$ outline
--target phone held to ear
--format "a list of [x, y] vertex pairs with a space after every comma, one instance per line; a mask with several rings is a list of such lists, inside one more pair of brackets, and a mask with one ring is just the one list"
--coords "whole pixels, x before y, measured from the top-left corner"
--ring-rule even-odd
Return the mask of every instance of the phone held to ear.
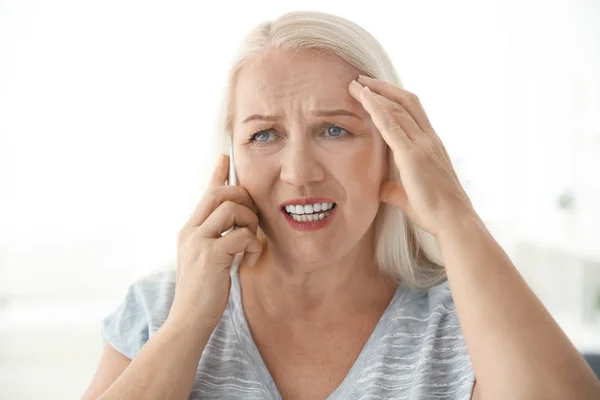
[[235, 170], [234, 161], [233, 148], [233, 144], [231, 138], [229, 140], [229, 166], [228, 185], [231, 186], [237, 186], [237, 175]]
[[[228, 176], [227, 185], [232, 186], [237, 186], [237, 175], [235, 169], [234, 156], [233, 147], [233, 143], [231, 138], [229, 138], [229, 169]], [[243, 254], [244, 253], [240, 253], [235, 255], [230, 269], [230, 275], [236, 274], [239, 268]], [[227, 230], [223, 235], [227, 234], [237, 227], [234, 226]]]

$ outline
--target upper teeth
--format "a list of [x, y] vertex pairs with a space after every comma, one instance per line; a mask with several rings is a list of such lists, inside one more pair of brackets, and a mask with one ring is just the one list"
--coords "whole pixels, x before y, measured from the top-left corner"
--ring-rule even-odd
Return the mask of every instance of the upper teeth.
[[288, 213], [299, 214], [311, 214], [315, 212], [318, 212], [330, 210], [333, 207], [334, 203], [327, 203], [316, 203], [308, 205], [287, 205], [285, 208]]

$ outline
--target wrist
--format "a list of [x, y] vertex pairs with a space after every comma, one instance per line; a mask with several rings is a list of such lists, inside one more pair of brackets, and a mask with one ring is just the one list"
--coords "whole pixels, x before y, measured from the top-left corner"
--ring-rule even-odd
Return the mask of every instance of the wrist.
[[450, 240], [454, 238], [471, 234], [480, 234], [487, 230], [484, 223], [478, 215], [474, 212], [475, 211], [461, 214], [453, 214], [452, 216], [445, 219], [441, 229], [436, 235], [436, 239], [441, 242]]
[[184, 335], [188, 335], [199, 339], [204, 338], [208, 339], [216, 327], [220, 319], [213, 317], [208, 313], [204, 313], [199, 310], [195, 310], [193, 312], [182, 311], [172, 307], [165, 322], [167, 329], [177, 331]]

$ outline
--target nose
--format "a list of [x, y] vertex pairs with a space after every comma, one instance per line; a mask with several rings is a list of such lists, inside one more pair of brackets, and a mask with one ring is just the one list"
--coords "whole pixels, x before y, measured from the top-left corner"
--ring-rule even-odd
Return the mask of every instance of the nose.
[[282, 181], [294, 186], [300, 187], [324, 180], [325, 173], [318, 153], [318, 149], [314, 148], [311, 144], [311, 139], [292, 139], [287, 142], [282, 157], [280, 178]]

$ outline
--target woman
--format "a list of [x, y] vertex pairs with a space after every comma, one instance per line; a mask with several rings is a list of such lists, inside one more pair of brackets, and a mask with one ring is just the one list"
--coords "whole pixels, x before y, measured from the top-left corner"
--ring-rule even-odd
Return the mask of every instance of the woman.
[[[590, 369], [521, 277], [475, 212], [453, 169], [448, 156], [416, 96], [402, 89], [390, 60], [374, 38], [355, 24], [328, 14], [303, 12], [286, 14], [275, 21], [262, 24], [249, 35], [231, 72], [222, 132], [232, 140], [239, 186], [226, 186], [229, 159], [221, 157], [207, 192], [178, 236], [178, 271], [142, 279], [131, 287], [122, 306], [105, 320], [103, 333], [107, 346], [85, 398], [165, 399], [204, 398], [303, 399], [428, 398], [463, 399], [600, 399], [600, 386]], [[239, 270], [230, 267], [238, 253], [244, 253]]]

